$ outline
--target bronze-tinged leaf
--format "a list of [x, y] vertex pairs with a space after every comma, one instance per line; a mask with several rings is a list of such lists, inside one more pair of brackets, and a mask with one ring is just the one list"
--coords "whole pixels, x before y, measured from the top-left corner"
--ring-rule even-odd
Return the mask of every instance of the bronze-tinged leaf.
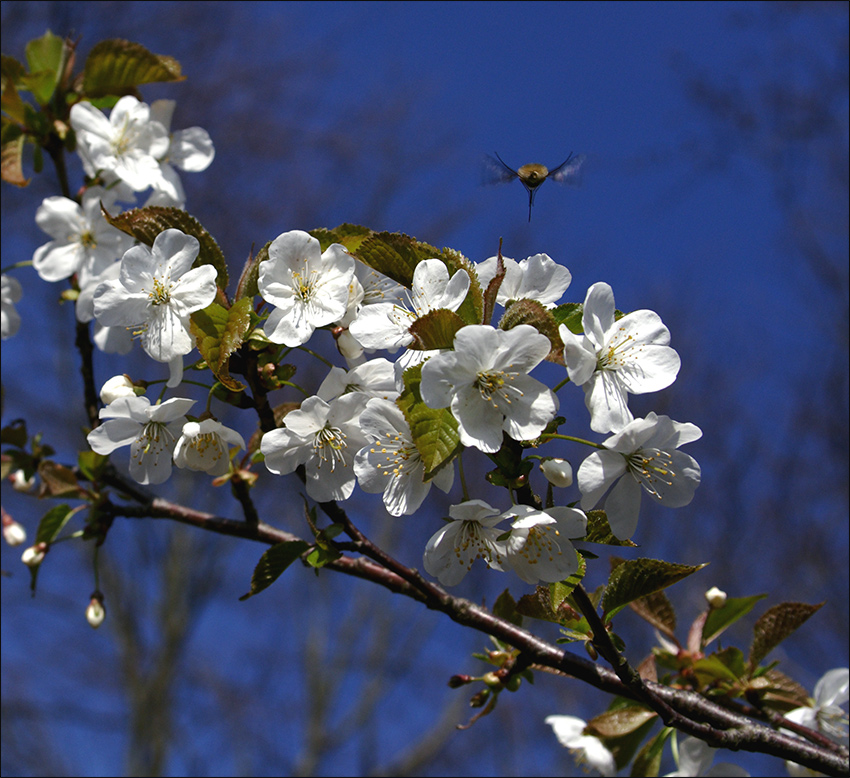
[[549, 587], [537, 586], [534, 594], [527, 594], [522, 596], [516, 604], [516, 609], [521, 615], [536, 619], [559, 623], [562, 619], [552, 608]]
[[47, 460], [42, 460], [37, 468], [41, 481], [39, 492], [39, 497], [56, 497], [60, 496], [85, 498], [85, 492], [79, 485], [76, 477], [72, 470], [60, 464]]
[[[3, 181], [18, 187], [26, 187], [31, 180], [24, 176], [22, 161], [24, 142], [24, 137], [17, 128], [4, 122], [2, 146], [0, 150], [0, 175]], [[7, 132], [6, 127], [12, 128]], [[10, 140], [6, 139], [8, 134]]]
[[454, 339], [457, 332], [466, 325], [464, 321], [459, 315], [448, 309], [436, 309], [419, 318], [409, 327], [409, 331], [413, 336], [414, 340], [408, 347], [414, 350], [426, 350], [449, 349], [453, 347]]
[[191, 315], [190, 330], [195, 338], [199, 351], [218, 381], [231, 391], [238, 392], [245, 388], [243, 384], [229, 375], [229, 359], [233, 352], [242, 344], [244, 337], [250, 326], [250, 318], [252, 302], [250, 298], [241, 298], [229, 310], [215, 302], [206, 308]]
[[588, 520], [586, 537], [582, 540], [586, 542], [616, 546], [631, 547], [637, 547], [636, 543], [629, 539], [619, 540], [611, 531], [605, 510], [590, 510], [586, 512]]
[[752, 670], [783, 640], [799, 628], [812, 615], [822, 607], [824, 603], [813, 605], [794, 602], [784, 602], [770, 608], [759, 618], [754, 626], [754, 636], [749, 655], [749, 663]]
[[704, 568], [705, 564], [693, 566], [671, 563], [660, 560], [641, 558], [640, 559], [623, 561], [612, 570], [602, 601], [603, 610], [606, 616], [606, 620], [610, 620], [619, 610], [635, 600], [661, 590]]
[[506, 270], [501, 252], [501, 239], [497, 257], [497, 268], [493, 278], [490, 281], [483, 295], [483, 310], [482, 323], [489, 324], [493, 315], [499, 290], [506, 274]]
[[650, 624], [670, 639], [675, 640], [676, 616], [672, 605], [664, 593], [659, 591], [651, 594], [629, 603], [629, 607]]
[[220, 290], [227, 289], [228, 275], [225, 258], [215, 239], [195, 218], [185, 211], [174, 207], [149, 206], [124, 212], [113, 217], [102, 207], [102, 212], [107, 221], [113, 226], [138, 240], [148, 246], [152, 246], [157, 236], [167, 229], [174, 228], [194, 237], [199, 241], [199, 255], [193, 264], [193, 268], [206, 264], [212, 265], [217, 271], [216, 284]]
[[636, 730], [647, 722], [652, 720], [658, 715], [653, 711], [639, 705], [632, 705], [610, 710], [593, 718], [588, 723], [588, 728], [595, 736], [610, 738], [621, 737]]
[[109, 95], [138, 95], [136, 87], [142, 84], [156, 82], [174, 82], [184, 80], [179, 62], [172, 57], [154, 54], [140, 44], [120, 39], [109, 39], [97, 43], [91, 50], [86, 60], [83, 76], [83, 90], [86, 98], [94, 98]]
[[564, 345], [560, 337], [557, 323], [549, 310], [536, 300], [522, 299], [508, 304], [505, 313], [499, 323], [499, 327], [504, 330], [509, 330], [521, 324], [529, 324], [550, 340], [550, 351], [545, 360], [564, 365]]

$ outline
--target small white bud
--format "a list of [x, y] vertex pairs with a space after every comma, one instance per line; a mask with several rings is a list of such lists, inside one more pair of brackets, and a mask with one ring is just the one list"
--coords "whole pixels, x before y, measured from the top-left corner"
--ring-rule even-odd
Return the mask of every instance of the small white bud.
[[13, 472], [10, 479], [14, 490], [24, 493], [29, 493], [33, 491], [36, 485], [36, 476], [34, 472], [27, 478], [23, 470], [19, 469]]
[[92, 596], [89, 604], [86, 610], [86, 618], [89, 624], [94, 628], [98, 628], [105, 619], [106, 613], [103, 595], [99, 592], [94, 592]]
[[26, 541], [26, 532], [23, 526], [9, 516], [4, 511], [2, 519], [2, 530], [5, 541], [11, 546], [17, 546]]
[[706, 599], [711, 608], [716, 609], [722, 607], [725, 603], [728, 595], [723, 591], [716, 587], [713, 587], [704, 594]]
[[550, 458], [540, 463], [540, 468], [546, 478], [553, 486], [560, 487], [567, 487], [573, 484], [573, 471], [569, 462], [563, 459], [557, 458]]
[[115, 400], [121, 397], [131, 397], [136, 396], [135, 388], [132, 382], [127, 375], [119, 375], [111, 378], [102, 386], [100, 393], [100, 398], [105, 405], [109, 405]]
[[23, 553], [21, 559], [23, 563], [31, 567], [36, 567], [41, 564], [45, 556], [47, 549], [47, 544], [42, 542], [27, 548]]

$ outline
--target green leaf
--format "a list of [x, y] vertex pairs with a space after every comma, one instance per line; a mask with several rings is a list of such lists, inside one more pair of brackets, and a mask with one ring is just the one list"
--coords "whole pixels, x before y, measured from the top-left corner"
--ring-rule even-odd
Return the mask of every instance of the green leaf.
[[111, 95], [137, 95], [136, 87], [142, 84], [156, 82], [174, 82], [184, 80], [179, 63], [171, 57], [154, 54], [140, 44], [120, 39], [109, 39], [97, 43], [91, 50], [86, 61], [83, 76], [83, 88], [86, 99]]
[[761, 594], [748, 597], [736, 598], [728, 598], [722, 607], [710, 610], [702, 629], [702, 647], [706, 646], [740, 618], [749, 613], [758, 601], [765, 598], [767, 594]]
[[743, 653], [737, 647], [729, 647], [698, 660], [693, 663], [693, 670], [696, 674], [700, 685], [709, 685], [723, 683], [727, 685], [735, 684], [747, 673], [744, 664]]
[[235, 299], [238, 300], [247, 297], [252, 299], [259, 294], [258, 285], [258, 277], [259, 267], [261, 262], [268, 259], [268, 249], [272, 242], [267, 242], [255, 256], [251, 257], [247, 260], [239, 279], [236, 290]]
[[262, 556], [253, 572], [250, 591], [238, 599], [243, 601], [260, 592], [269, 586], [295, 561], [311, 546], [303, 540], [294, 540], [277, 544], [269, 548]]
[[195, 338], [200, 352], [218, 381], [230, 390], [236, 392], [244, 390], [244, 385], [229, 375], [229, 360], [231, 355], [242, 344], [245, 334], [250, 327], [252, 306], [252, 299], [243, 297], [227, 309], [214, 302], [206, 308], [191, 315], [190, 329]]
[[422, 401], [419, 389], [422, 365], [418, 365], [407, 369], [404, 374], [405, 388], [395, 403], [403, 413], [410, 427], [412, 439], [417, 448], [425, 470], [424, 481], [430, 480], [440, 468], [447, 465], [462, 448], [459, 438], [457, 423], [448, 408], [436, 409], [431, 408]]
[[82, 475], [86, 480], [91, 481], [98, 479], [109, 460], [108, 456], [98, 454], [93, 451], [83, 451], [78, 454], [78, 466]]
[[444, 248], [438, 252], [437, 257], [443, 260], [449, 269], [449, 275], [453, 276], [458, 270], [465, 270], [470, 279], [469, 290], [465, 299], [457, 311], [458, 315], [468, 324], [481, 324], [483, 320], [484, 308], [483, 292], [473, 263], [460, 252], [449, 248]]
[[586, 536], [582, 540], [586, 542], [616, 546], [637, 547], [636, 543], [629, 539], [619, 540], [611, 531], [605, 510], [589, 510], [586, 513], [588, 519]]
[[65, 47], [63, 39], [54, 35], [48, 30], [43, 37], [30, 41], [26, 46], [25, 53], [30, 72], [21, 78], [21, 82], [32, 92], [35, 99], [41, 105], [46, 105], [50, 100], [62, 76]]
[[358, 258], [370, 267], [409, 289], [411, 288], [414, 271], [417, 264], [424, 259], [435, 258], [437, 252], [435, 248], [432, 253], [422, 250], [422, 244], [407, 235], [385, 232], [371, 234], [362, 241], [355, 253]]
[[804, 603], [784, 602], [772, 607], [760, 617], [754, 626], [754, 636], [749, 655], [750, 668], [754, 669], [779, 643], [795, 631], [825, 603], [810, 605]]
[[507, 621], [517, 626], [522, 626], [522, 616], [517, 610], [517, 604], [511, 595], [508, 589], [505, 589], [499, 596], [495, 602], [493, 608], [493, 614], [499, 618]]
[[608, 738], [617, 738], [632, 733], [649, 721], [655, 720], [657, 713], [640, 705], [630, 705], [611, 709], [593, 718], [588, 724], [594, 736]]
[[579, 303], [567, 303], [562, 304], [551, 310], [551, 314], [558, 325], [565, 324], [572, 333], [578, 335], [583, 333], [583, 326], [582, 322], [583, 310], [583, 304]]
[[415, 350], [425, 350], [448, 349], [453, 348], [454, 338], [457, 332], [466, 325], [463, 319], [456, 313], [447, 309], [436, 309], [419, 318], [409, 327], [409, 331], [413, 336], [414, 340], [408, 347]]
[[333, 229], [319, 229], [308, 231], [309, 234], [319, 240], [321, 249], [323, 253], [330, 245], [336, 243], [342, 244], [351, 254], [356, 254], [363, 241], [375, 232], [371, 229], [358, 225], [344, 223]]
[[314, 568], [318, 569], [339, 558], [341, 554], [337, 549], [330, 547], [325, 548], [321, 547], [316, 547], [310, 552], [305, 561]]
[[634, 759], [630, 775], [636, 778], [658, 776], [664, 747], [671, 734], [671, 729], [666, 728], [646, 743]]
[[175, 228], [198, 239], [200, 245], [198, 257], [193, 264], [193, 268], [208, 264], [214, 266], [217, 272], [217, 286], [222, 290], [226, 289], [228, 282], [227, 266], [223, 253], [214, 238], [195, 218], [185, 211], [172, 207], [151, 206], [143, 208], [135, 209], [112, 216], [102, 208], [103, 215], [111, 225], [135, 238], [148, 246], [152, 246], [156, 237], [166, 229]]
[[518, 301], [508, 303], [505, 313], [499, 323], [499, 329], [509, 330], [521, 324], [529, 324], [550, 340], [550, 351], [545, 360], [564, 365], [564, 346], [558, 331], [558, 325], [549, 310], [536, 300], [523, 299]]
[[[23, 85], [23, 79], [26, 73], [24, 66], [15, 59], [6, 55], [0, 55], [0, 90], [3, 94], [0, 98], [0, 107], [4, 113], [16, 123], [15, 128], [20, 134], [22, 125], [26, 125], [27, 112], [25, 103], [20, 96], [19, 90]], [[4, 143], [6, 140], [6, 130], [7, 118], [3, 117], [3, 125]]]
[[612, 570], [602, 602], [606, 620], [610, 620], [620, 610], [631, 602], [635, 600], [661, 590], [687, 577], [706, 566], [705, 564], [693, 566], [671, 563], [660, 560], [641, 558], [640, 559], [623, 561]]
[[42, 517], [37, 530], [35, 544], [42, 543], [50, 544], [58, 535], [67, 522], [78, 509], [73, 509], [69, 506], [65, 504], [60, 504], [51, 509]]
[[552, 609], [556, 611], [563, 610], [563, 605], [575, 588], [585, 576], [587, 563], [583, 556], [580, 555], [580, 561], [578, 571], [563, 581], [549, 584], [550, 601]]
[[7, 445], [11, 445], [17, 448], [25, 448], [28, 438], [26, 423], [23, 419], [17, 419], [0, 429], [0, 442]]

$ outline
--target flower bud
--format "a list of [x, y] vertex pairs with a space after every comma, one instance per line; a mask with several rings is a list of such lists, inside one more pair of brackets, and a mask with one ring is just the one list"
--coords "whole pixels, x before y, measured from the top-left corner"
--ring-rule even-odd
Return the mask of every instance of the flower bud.
[[31, 567], [37, 567], [43, 560], [47, 550], [47, 543], [41, 542], [27, 548], [23, 553], [21, 559], [23, 563]]
[[27, 479], [27, 477], [23, 469], [18, 469], [12, 473], [10, 477], [13, 489], [19, 492], [25, 493], [29, 493], [33, 491], [36, 485], [36, 475], [34, 471]]
[[470, 683], [473, 679], [469, 675], [463, 674], [458, 674], [451, 677], [448, 682], [448, 686], [451, 688], [458, 688], [462, 686]]
[[92, 594], [90, 602], [86, 610], [86, 618], [89, 624], [94, 628], [98, 628], [105, 618], [106, 613], [103, 594], [97, 591]]
[[709, 605], [712, 609], [716, 609], [722, 607], [725, 603], [728, 595], [723, 591], [716, 587], [713, 587], [705, 593], [705, 597]]
[[115, 400], [121, 397], [132, 397], [136, 396], [134, 385], [127, 375], [125, 374], [112, 377], [102, 386], [100, 393], [100, 398], [105, 405], [109, 405]]
[[26, 539], [26, 532], [22, 525], [17, 522], [11, 516], [4, 512], [2, 516], [2, 530], [5, 541], [11, 546], [16, 546], [22, 544]]
[[560, 458], [549, 458], [540, 463], [540, 468], [546, 478], [553, 486], [560, 487], [567, 487], [573, 484], [573, 471], [569, 462]]

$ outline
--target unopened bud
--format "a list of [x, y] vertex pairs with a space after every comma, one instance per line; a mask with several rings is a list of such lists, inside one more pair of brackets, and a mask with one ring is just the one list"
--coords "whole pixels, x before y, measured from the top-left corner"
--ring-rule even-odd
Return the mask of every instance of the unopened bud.
[[728, 595], [723, 591], [716, 587], [713, 587], [704, 594], [706, 599], [711, 608], [716, 609], [722, 607], [725, 603]]
[[22, 544], [26, 539], [26, 532], [22, 525], [17, 522], [11, 516], [4, 512], [2, 516], [2, 530], [5, 541], [11, 546], [16, 546]]
[[23, 469], [18, 469], [12, 473], [10, 477], [13, 489], [19, 492], [25, 493], [29, 493], [33, 491], [36, 485], [36, 476], [34, 472], [28, 477], [26, 475]]
[[458, 688], [464, 685], [468, 684], [472, 681], [472, 677], [468, 675], [464, 674], [458, 674], [453, 676], [449, 679], [448, 686], [451, 688]]
[[115, 400], [122, 397], [131, 397], [136, 396], [135, 387], [129, 377], [125, 374], [112, 377], [102, 386], [100, 393], [100, 398], [105, 405], [109, 405]]
[[92, 594], [90, 602], [86, 610], [86, 618], [89, 624], [94, 628], [98, 628], [105, 618], [106, 612], [104, 602], [104, 598], [101, 592], [97, 591]]
[[551, 458], [544, 461], [540, 464], [540, 468], [547, 480], [554, 486], [563, 488], [572, 485], [573, 481], [573, 471], [569, 462], [563, 459], [557, 458]]
[[31, 567], [37, 567], [43, 560], [47, 550], [47, 544], [43, 542], [34, 545], [26, 549], [23, 553], [21, 559], [23, 563]]

